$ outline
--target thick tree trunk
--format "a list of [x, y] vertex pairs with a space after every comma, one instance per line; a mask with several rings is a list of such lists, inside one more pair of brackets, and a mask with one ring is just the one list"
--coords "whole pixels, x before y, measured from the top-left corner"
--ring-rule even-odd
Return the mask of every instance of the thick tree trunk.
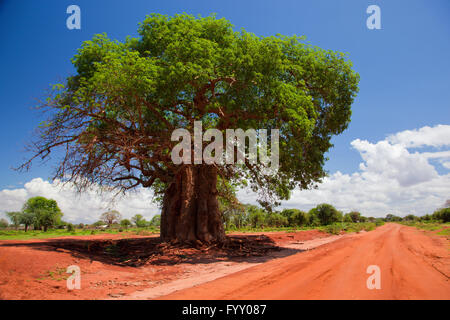
[[174, 182], [169, 186], [165, 193], [161, 218], [161, 238], [165, 241], [191, 242], [199, 240], [202, 242], [221, 241], [225, 240], [225, 235], [217, 198], [217, 191], [216, 187], [217, 179], [217, 171], [214, 166], [206, 165], [192, 165], [183, 167], [176, 177]]

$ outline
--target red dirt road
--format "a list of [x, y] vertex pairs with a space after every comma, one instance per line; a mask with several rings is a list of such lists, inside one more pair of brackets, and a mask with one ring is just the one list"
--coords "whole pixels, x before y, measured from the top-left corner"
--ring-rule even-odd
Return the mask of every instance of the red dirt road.
[[[423, 231], [397, 224], [387, 224], [373, 231], [349, 236], [307, 252], [303, 252], [284, 258], [271, 261], [195, 287], [179, 291], [163, 297], [163, 299], [446, 299], [450, 299], [450, 260], [448, 240], [443, 237], [431, 236]], [[381, 273], [381, 289], [368, 289], [366, 283], [370, 274], [365, 272], [370, 264], [379, 266]]]

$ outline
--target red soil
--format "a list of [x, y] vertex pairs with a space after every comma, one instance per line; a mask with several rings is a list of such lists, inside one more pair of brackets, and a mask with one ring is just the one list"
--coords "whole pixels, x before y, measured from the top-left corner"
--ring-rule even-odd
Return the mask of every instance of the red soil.
[[[161, 296], [165, 299], [433, 299], [450, 299], [450, 287], [448, 278], [450, 274], [449, 239], [432, 233], [396, 224], [387, 224], [370, 232], [341, 236], [331, 236], [315, 230], [289, 233], [232, 234], [228, 245], [192, 248], [162, 244], [157, 237], [137, 237], [121, 240], [119, 235], [100, 235], [39, 240], [0, 240], [0, 299], [150, 299]], [[81, 290], [68, 290], [64, 279], [66, 267], [77, 264], [81, 270]], [[381, 290], [368, 290], [366, 286], [366, 268], [370, 265], [378, 265], [381, 270]], [[280, 250], [279, 246], [290, 248]]]
[[[322, 246], [314, 250], [297, 254], [281, 259], [271, 261], [198, 286], [167, 295], [163, 299], [446, 299], [450, 299], [450, 258], [448, 248], [448, 240], [417, 229], [396, 224], [387, 224], [373, 231], [350, 236]], [[381, 272], [381, 289], [368, 290], [366, 283], [369, 276], [366, 272], [368, 265], [379, 265]]]

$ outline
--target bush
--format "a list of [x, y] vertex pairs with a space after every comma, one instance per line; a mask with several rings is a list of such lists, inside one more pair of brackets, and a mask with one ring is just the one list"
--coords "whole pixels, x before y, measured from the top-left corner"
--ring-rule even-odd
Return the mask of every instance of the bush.
[[329, 233], [337, 235], [340, 234], [343, 229], [341, 224], [335, 223], [333, 224], [328, 225], [325, 227], [325, 231]]
[[9, 222], [5, 220], [7, 219], [0, 219], [0, 229], [7, 228], [9, 224], [7, 223]]
[[308, 214], [308, 213], [305, 212], [300, 210], [297, 210], [292, 216], [292, 226], [305, 226], [309, 224], [310, 222], [310, 218]]
[[313, 218], [317, 218], [319, 220], [321, 225], [328, 225], [340, 221], [342, 216], [340, 212], [330, 204], [320, 204], [315, 208], [311, 209], [309, 213]]
[[278, 227], [287, 226], [288, 224], [288, 219], [284, 216], [278, 213], [273, 213], [269, 214], [266, 220], [267, 220], [267, 224], [272, 227]]
[[434, 212], [432, 215], [433, 219], [438, 220], [440, 220], [445, 223], [448, 222], [450, 222], [450, 208], [444, 208]]
[[68, 223], [67, 226], [67, 231], [70, 232], [74, 232], [75, 230], [74, 225], [70, 223]]

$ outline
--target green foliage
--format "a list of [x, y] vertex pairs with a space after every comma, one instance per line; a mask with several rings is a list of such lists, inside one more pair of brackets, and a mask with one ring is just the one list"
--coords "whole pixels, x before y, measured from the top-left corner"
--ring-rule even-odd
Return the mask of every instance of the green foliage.
[[0, 218], [0, 229], [7, 228], [9, 225], [8, 221], [6, 219], [2, 218], [1, 220]]
[[131, 220], [136, 227], [138, 227], [142, 228], [147, 226], [148, 224], [148, 223], [141, 214], [137, 214], [131, 218]]
[[361, 215], [360, 213], [356, 211], [351, 211], [353, 212], [348, 213], [349, 218], [350, 216], [351, 222], [362, 222], [361, 219]]
[[8, 217], [11, 222], [12, 225], [16, 228], [18, 228], [21, 222], [20, 221], [20, 217], [21, 219], [22, 212], [6, 212], [7, 217]]
[[388, 222], [398, 222], [402, 221], [402, 218], [398, 216], [396, 216], [392, 214], [387, 214], [385, 218], [385, 221]]
[[24, 205], [22, 210], [22, 214], [20, 219], [20, 223], [25, 225], [26, 230], [29, 225], [34, 224], [36, 230], [42, 228], [46, 231], [51, 227], [58, 225], [61, 221], [63, 214], [59, 208], [56, 201], [52, 199], [47, 199], [43, 197], [38, 196], [28, 199]]
[[435, 220], [439, 220], [445, 223], [448, 222], [450, 222], [450, 208], [444, 208], [437, 210], [432, 214], [432, 218]]
[[254, 228], [259, 228], [263, 226], [266, 220], [266, 214], [263, 209], [261, 209], [256, 206], [249, 205], [247, 209], [248, 213], [248, 221], [250, 226]]
[[120, 221], [121, 217], [121, 214], [116, 210], [110, 210], [112, 211], [108, 211], [101, 214], [100, 220], [102, 220], [104, 224], [106, 224], [109, 226], [116, 224]]
[[150, 225], [156, 227], [160, 227], [161, 220], [161, 216], [162, 215], [158, 214], [154, 216], [153, 217], [150, 222]]
[[101, 220], [99, 220], [95, 222], [91, 225], [94, 227], [99, 227], [105, 224], [105, 222]]
[[418, 217], [414, 216], [416, 215], [408, 214], [410, 215], [406, 215], [403, 219], [405, 221], [413, 221], [418, 220]]
[[73, 224], [72, 223], [68, 223], [67, 226], [67, 231], [70, 232], [74, 232], [75, 230], [75, 228]]
[[24, 211], [20, 216], [19, 223], [25, 225], [25, 231], [27, 231], [28, 227], [29, 226], [34, 224], [35, 225], [35, 229], [38, 229], [39, 227], [38, 215], [37, 212], [28, 211]]
[[120, 225], [126, 229], [130, 226], [131, 226], [131, 221], [128, 219], [123, 219], [120, 221]]
[[348, 223], [335, 223], [324, 226], [323, 229], [326, 232], [333, 234], [340, 234], [344, 232], [359, 232], [363, 230], [368, 231], [372, 231], [378, 226], [374, 223], [370, 222], [363, 223], [359, 222], [350, 222]]
[[66, 161], [60, 163], [55, 176], [64, 181], [68, 179], [75, 182], [82, 188], [94, 183], [126, 190], [139, 186], [154, 187], [156, 191], [164, 190], [178, 169], [171, 161], [170, 152], [174, 144], [170, 138], [174, 128], [184, 128], [192, 132], [193, 119], [202, 121], [204, 129], [215, 128], [223, 132], [229, 128], [259, 128], [280, 130], [280, 167], [276, 175], [267, 174], [263, 164], [228, 166], [218, 166], [218, 170], [231, 180], [248, 182], [252, 189], [261, 193], [265, 200], [260, 202], [266, 206], [276, 204], [278, 199], [287, 199], [294, 188], [306, 189], [320, 181], [326, 174], [323, 168], [333, 135], [341, 134], [349, 126], [352, 104], [358, 91], [359, 75], [352, 70], [352, 64], [343, 53], [318, 48], [307, 44], [302, 36], [257, 36], [244, 30], [236, 32], [229, 21], [212, 16], [199, 18], [185, 13], [171, 17], [152, 13], [140, 24], [137, 38], [128, 38], [122, 42], [110, 40], [105, 34], [95, 35], [92, 40], [85, 41], [72, 60], [76, 73], [63, 84], [57, 86], [45, 106], [51, 110], [49, 119], [39, 128], [38, 139], [34, 144], [36, 157], [45, 159], [53, 148], [61, 147], [67, 155]]
[[349, 213], [345, 214], [344, 217], [343, 222], [350, 223], [354, 222], [353, 221], [353, 220]]
[[310, 222], [310, 216], [306, 212], [299, 210], [295, 210], [294, 214], [292, 216], [291, 225], [300, 226], [305, 226], [309, 224]]
[[263, 220], [265, 220], [268, 226], [275, 227], [282, 227], [287, 226], [289, 225], [288, 220], [286, 217], [279, 213], [271, 213], [267, 215], [267, 217]]

